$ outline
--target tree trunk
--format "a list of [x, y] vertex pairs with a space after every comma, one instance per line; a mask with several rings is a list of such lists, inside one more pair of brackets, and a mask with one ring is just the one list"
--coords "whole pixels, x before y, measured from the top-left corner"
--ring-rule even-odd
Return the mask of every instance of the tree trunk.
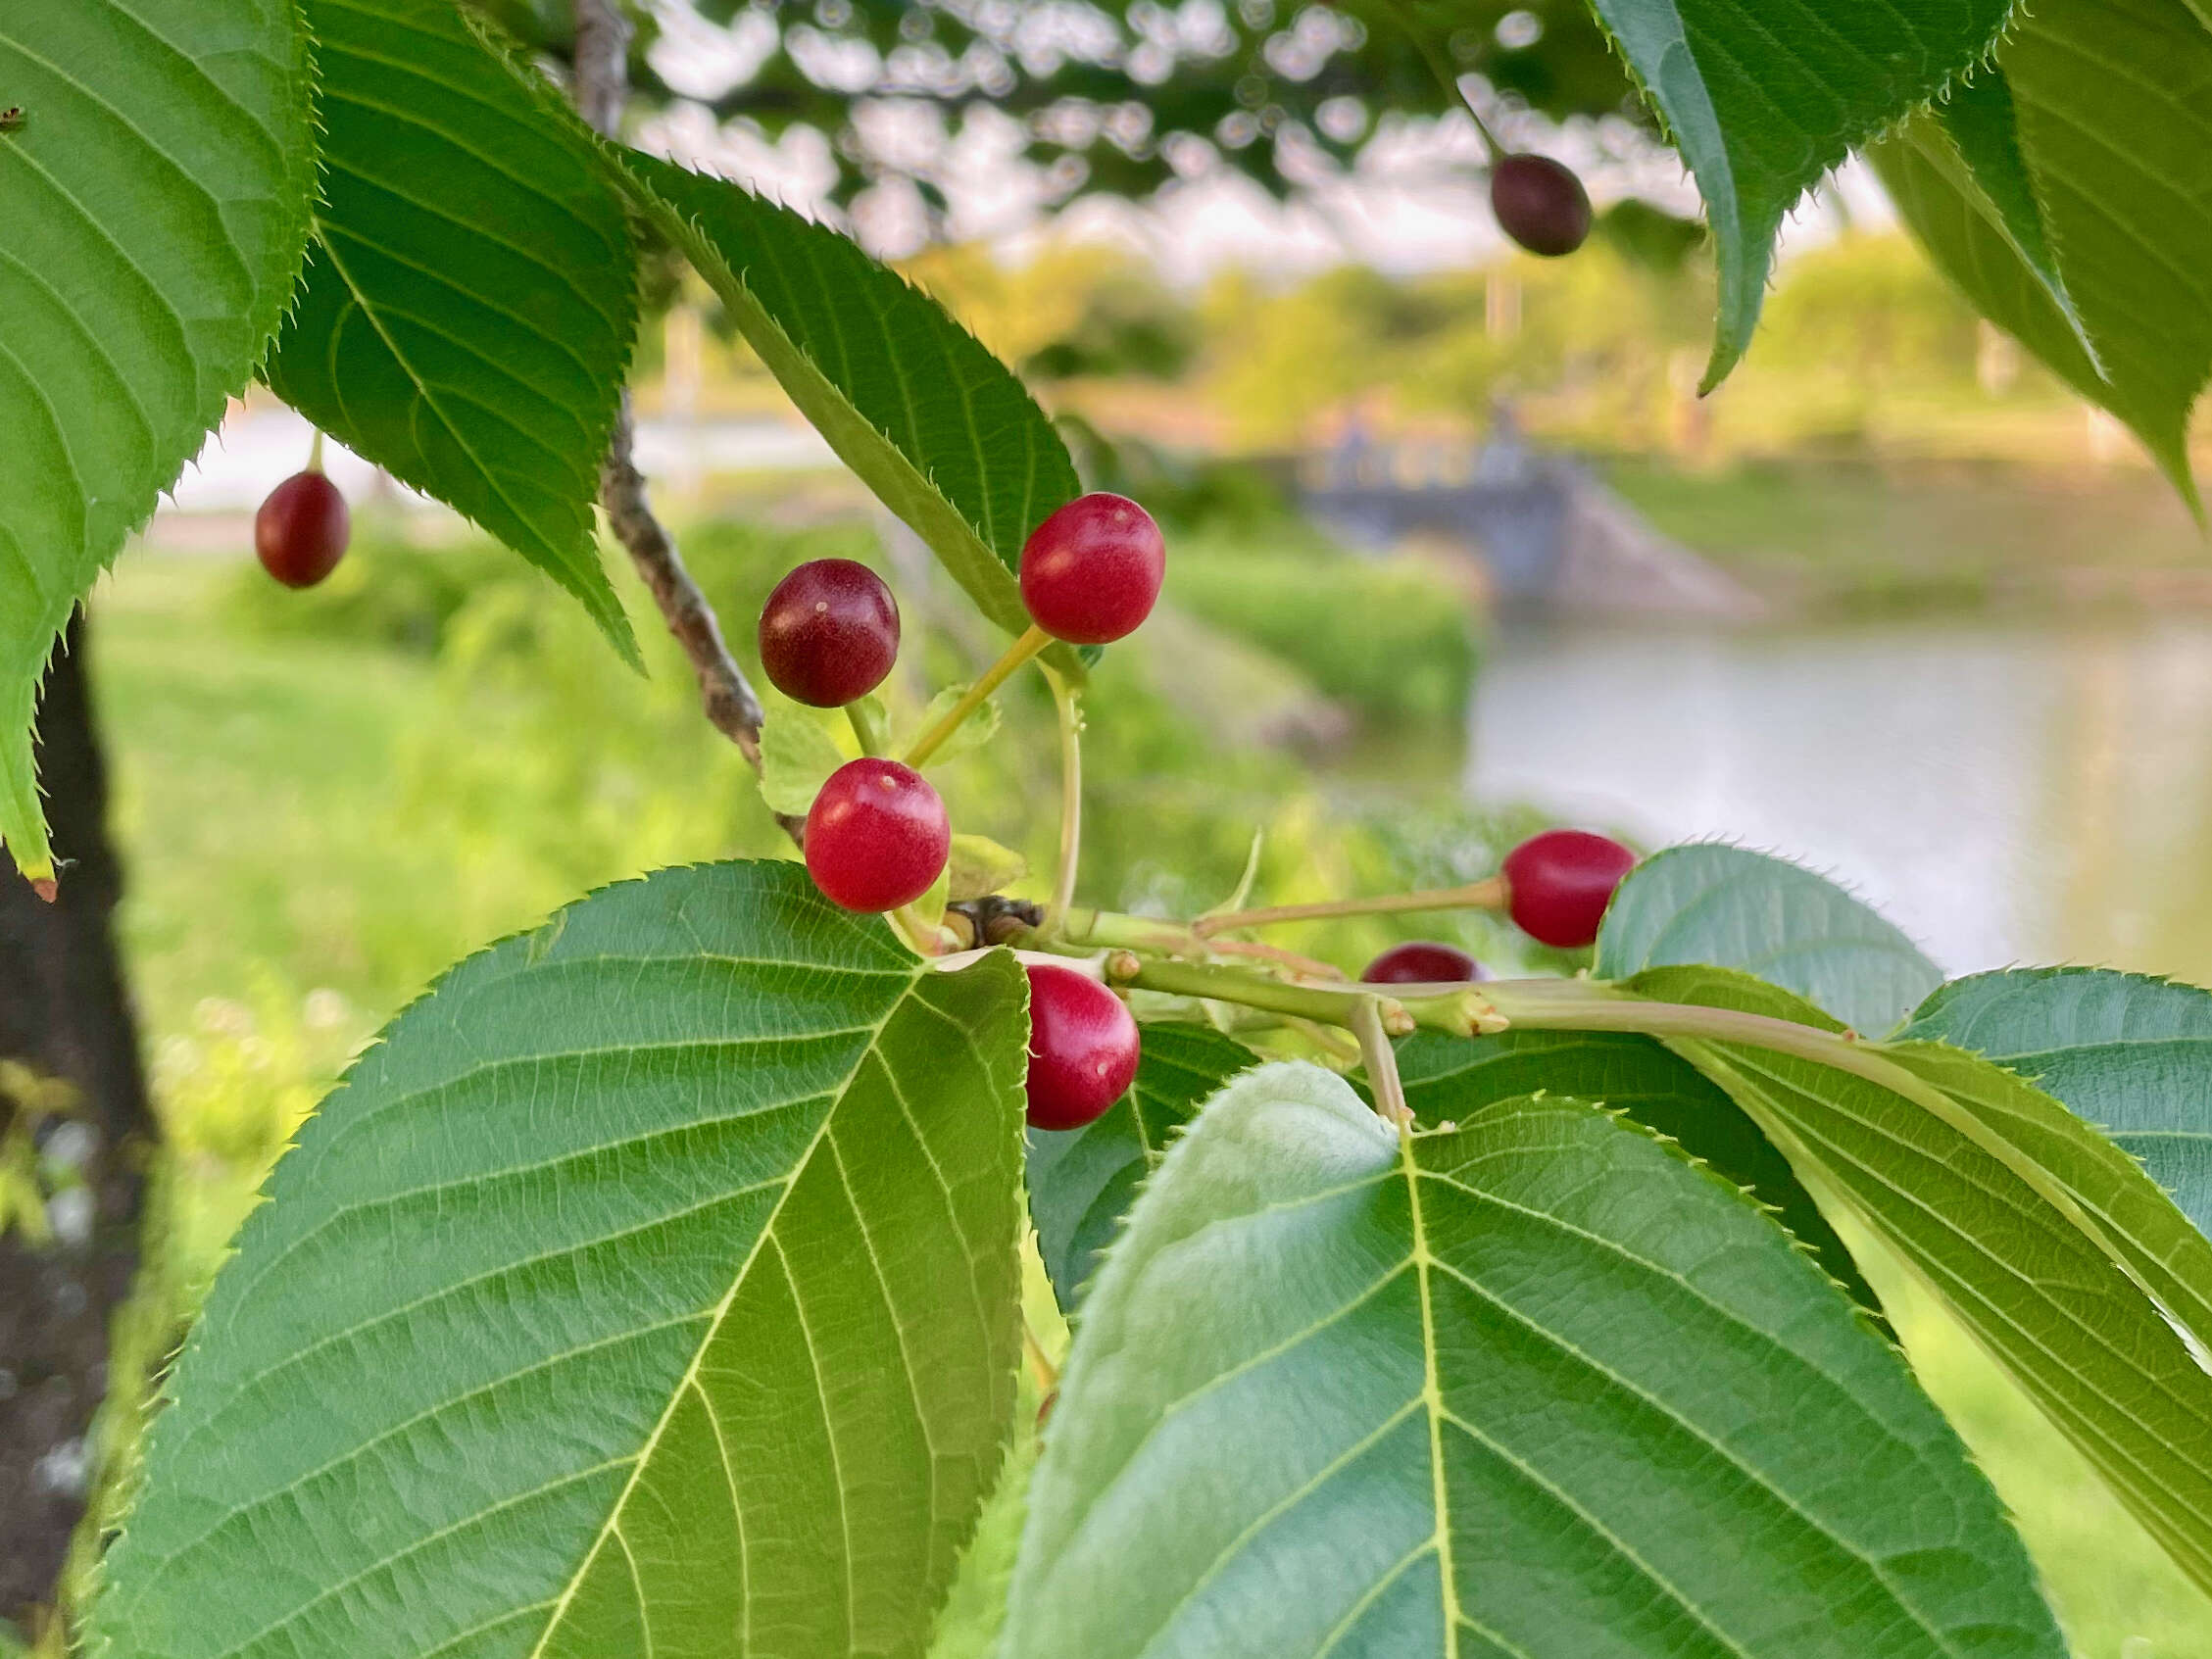
[[[122, 867], [106, 833], [107, 779], [94, 723], [82, 616], [73, 619], [43, 686], [37, 722], [40, 772], [62, 872], [58, 902], [49, 905], [0, 857], [0, 1068], [9, 1064], [69, 1085], [68, 1109], [39, 1116], [34, 1131], [47, 1162], [76, 1169], [47, 1205], [52, 1240], [35, 1244], [19, 1226], [0, 1236], [0, 1618], [32, 1627], [46, 1621], [74, 1531], [84, 1509], [94, 1461], [88, 1433], [105, 1391], [111, 1320], [129, 1293], [139, 1254], [138, 1230], [148, 1158], [155, 1139], [135, 1024], [110, 924], [122, 886]], [[0, 1069], [0, 1126], [24, 1110]]]

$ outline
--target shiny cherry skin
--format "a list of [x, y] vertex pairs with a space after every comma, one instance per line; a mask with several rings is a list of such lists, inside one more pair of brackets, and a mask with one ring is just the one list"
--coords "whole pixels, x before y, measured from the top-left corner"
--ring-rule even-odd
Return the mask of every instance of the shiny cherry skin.
[[1536, 835], [1509, 852], [1502, 863], [1511, 919], [1522, 931], [1543, 944], [1569, 949], [1587, 947], [1596, 940], [1605, 910], [1619, 885], [1639, 859], [1631, 849], [1605, 836], [1578, 829], [1553, 829]]
[[766, 676], [777, 689], [797, 702], [818, 708], [837, 708], [856, 701], [881, 684], [897, 659], [901, 634], [900, 613], [891, 592], [871, 568], [850, 559], [821, 559], [798, 565], [775, 587], [762, 609], [759, 630], [760, 657]]
[[255, 521], [255, 545], [258, 558], [270, 576], [290, 588], [305, 589], [323, 581], [339, 561], [350, 540], [350, 512], [342, 494], [321, 471], [312, 469], [296, 473], [275, 486], [258, 510]]
[[1406, 942], [1388, 949], [1370, 962], [1360, 976], [1363, 983], [1413, 984], [1487, 980], [1489, 969], [1465, 951], [1446, 944], [1434, 942]]
[[817, 886], [825, 896], [848, 910], [885, 912], [917, 900], [932, 887], [947, 863], [950, 846], [949, 818], [937, 791], [915, 770], [890, 758], [862, 757], [841, 766], [824, 784], [807, 816], [804, 858]]
[[1126, 1004], [1103, 984], [1072, 969], [1054, 965], [1025, 965], [1030, 988], [1031, 1030], [1026, 1088], [1028, 1125], [1043, 1130], [1075, 1130], [1096, 1120], [1126, 1093], [1137, 1071], [1141, 1049], [1138, 1027]]
[[1493, 169], [1490, 190], [1495, 219], [1506, 235], [1526, 250], [1544, 257], [1559, 257], [1576, 251], [1587, 238], [1593, 222], [1592, 206], [1582, 181], [1572, 170], [1546, 156], [1517, 153], [1501, 158]]
[[1077, 644], [1105, 644], [1127, 636], [1145, 621], [1158, 598], [1164, 575], [1165, 552], [1160, 528], [1142, 506], [1118, 495], [1099, 491], [1076, 499], [1052, 513], [1028, 536], [1020, 559], [1020, 586], [1031, 620], [1057, 639]]

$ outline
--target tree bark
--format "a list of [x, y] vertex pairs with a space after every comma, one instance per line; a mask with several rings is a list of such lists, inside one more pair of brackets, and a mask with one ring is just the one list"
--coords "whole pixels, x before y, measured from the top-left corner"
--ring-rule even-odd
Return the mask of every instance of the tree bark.
[[[110, 922], [123, 886], [121, 864], [106, 832], [107, 777], [96, 730], [81, 613], [73, 619], [44, 681], [37, 719], [40, 775], [62, 872], [58, 901], [44, 903], [12, 866], [0, 874], [0, 1060], [68, 1086], [67, 1108], [39, 1116], [33, 1129], [47, 1161], [75, 1170], [47, 1206], [51, 1241], [34, 1244], [19, 1226], [0, 1236], [0, 1617], [32, 1627], [47, 1618], [94, 1471], [90, 1429], [106, 1390], [111, 1320], [129, 1294], [140, 1252], [139, 1232], [148, 1158], [156, 1138], [135, 1022]], [[0, 1087], [0, 1125], [25, 1109]]]

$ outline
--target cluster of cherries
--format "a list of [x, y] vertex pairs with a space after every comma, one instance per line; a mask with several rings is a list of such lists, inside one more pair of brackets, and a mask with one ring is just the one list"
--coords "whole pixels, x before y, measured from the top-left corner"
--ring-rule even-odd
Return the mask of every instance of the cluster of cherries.
[[[939, 792], [911, 765], [885, 757], [864, 756], [838, 767], [820, 789], [806, 817], [806, 865], [822, 894], [848, 910], [884, 912], [909, 904], [933, 888], [950, 855], [949, 817]], [[1132, 633], [1154, 610], [1164, 576], [1165, 549], [1157, 524], [1141, 506], [1116, 494], [1087, 494], [1055, 512], [1026, 539], [1019, 565], [1020, 590], [1032, 623], [1048, 637], [1078, 645], [1106, 644]], [[819, 708], [850, 706], [881, 685], [899, 655], [900, 617], [895, 599], [875, 572], [851, 560], [826, 559], [800, 565], [778, 584], [763, 607], [759, 629], [760, 659], [767, 679], [792, 700]], [[1027, 965], [1031, 1007], [1030, 1061], [1026, 1075], [1027, 1120], [1036, 1127], [1062, 1130], [1093, 1121], [1128, 1090], [1141, 1053], [1138, 1028], [1126, 1004], [1101, 982], [1067, 967]]]

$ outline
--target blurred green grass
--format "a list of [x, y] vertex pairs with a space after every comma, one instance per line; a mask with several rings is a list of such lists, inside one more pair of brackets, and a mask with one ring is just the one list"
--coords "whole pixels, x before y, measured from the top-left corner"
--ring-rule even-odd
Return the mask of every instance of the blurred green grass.
[[[211, 1276], [269, 1161], [351, 1053], [444, 966], [595, 885], [677, 860], [784, 852], [738, 756], [699, 718], [688, 674], [651, 617], [638, 617], [653, 672], [643, 679], [620, 668], [578, 611], [510, 558], [475, 546], [429, 552], [378, 540], [372, 526], [330, 592], [275, 596], [250, 564], [199, 555], [129, 558], [96, 598], [93, 642], [131, 883], [123, 920], [176, 1163], [172, 1277], [189, 1288]], [[1264, 831], [1263, 888], [1276, 901], [1449, 882], [1483, 874], [1532, 821], [1524, 812], [1476, 813], [1453, 799], [1458, 756], [1428, 721], [1412, 747], [1392, 746], [1393, 709], [1365, 708], [1363, 749], [1315, 776], [1291, 755], [1252, 747], [1246, 699], [1303, 695], [1294, 628], [1266, 667], [1218, 688], [1134, 647], [1109, 652], [1090, 700], [1087, 893], [1123, 907], [1201, 909], [1233, 887], [1255, 830]], [[1942, 1316], [1899, 1287], [1907, 1346], [2020, 1520], [2083, 1659], [2212, 1659], [2212, 1602], [2188, 1586], [2025, 1401]], [[1006, 695], [1008, 734], [944, 776], [956, 817], [1045, 861], [1056, 830], [1050, 703], [1018, 684]], [[832, 552], [879, 560], [865, 524], [772, 533], [724, 523], [693, 533], [693, 559], [726, 618], [744, 618], [791, 562]], [[994, 1586], [1009, 1567], [1021, 1507], [1012, 1492], [995, 1504], [940, 1632], [942, 1659], [985, 1659], [997, 1625]], [[977, 666], [952, 598], [908, 585], [909, 657], [891, 690], [896, 714], [910, 718], [929, 688]], [[1483, 919], [1373, 921], [1333, 941], [1349, 968], [1410, 928], [1448, 932], [1500, 966], [1519, 949]], [[1406, 638], [1457, 638], [1431, 586], [1407, 598]], [[1196, 621], [1160, 657], [1207, 649]], [[1426, 748], [1433, 769], [1408, 779], [1405, 757]]]

